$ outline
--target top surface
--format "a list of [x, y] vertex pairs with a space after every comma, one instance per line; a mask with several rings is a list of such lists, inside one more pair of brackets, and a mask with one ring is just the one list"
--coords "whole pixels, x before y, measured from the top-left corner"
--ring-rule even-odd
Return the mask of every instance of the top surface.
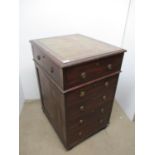
[[60, 36], [56, 37], [46, 38], [34, 40], [32, 40], [47, 51], [59, 61], [64, 64], [67, 63], [89, 58], [102, 55], [102, 56], [112, 54], [122, 51], [124, 50], [120, 48], [94, 39], [78, 34], [76, 34], [72, 35]]

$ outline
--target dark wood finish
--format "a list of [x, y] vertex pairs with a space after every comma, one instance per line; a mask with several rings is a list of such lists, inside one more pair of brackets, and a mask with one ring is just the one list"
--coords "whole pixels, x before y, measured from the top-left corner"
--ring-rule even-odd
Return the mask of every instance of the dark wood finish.
[[44, 110], [44, 112], [46, 112], [48, 118], [54, 127], [64, 144], [66, 143], [66, 115], [65, 111], [64, 96], [53, 83], [49, 80], [49, 76], [42, 68], [37, 65], [37, 70], [39, 78], [40, 85], [42, 97], [42, 102]]
[[[67, 105], [72, 105], [73, 107], [76, 103], [83, 102], [87, 99], [91, 99], [99, 97], [103, 97], [101, 96], [105, 95], [107, 96], [106, 100], [108, 97], [109, 96], [107, 95], [112, 96], [115, 86], [117, 84], [118, 74], [117, 75], [101, 80], [89, 85], [83, 87], [75, 90], [68, 93], [66, 93], [66, 99]], [[107, 84], [109, 85], [106, 85]]]
[[119, 71], [121, 67], [122, 57], [123, 59], [123, 53], [115, 55], [105, 58], [103, 58], [93, 61], [80, 64], [81, 65], [74, 66], [67, 68], [64, 69], [64, 89], [68, 89], [77, 85], [79, 85], [88, 81], [90, 81], [99, 77], [103, 77], [104, 76], [112, 73], [115, 72]]
[[[69, 142], [69, 147], [71, 147], [79, 143], [83, 139], [87, 138], [88, 137], [96, 131], [100, 130], [101, 128], [105, 128], [109, 122], [110, 115], [112, 107], [118, 79], [118, 74], [116, 75], [105, 79], [94, 83], [94, 84], [83, 87], [82, 91], [85, 91], [85, 95], [81, 97], [80, 95], [81, 89], [78, 89], [72, 92], [66, 94], [67, 114], [66, 112], [67, 124], [67, 134], [69, 138], [68, 140]], [[77, 133], [82, 132], [83, 136], [79, 136]], [[107, 86], [105, 85], [108, 81], [109, 85]], [[104, 122], [100, 123], [100, 121], [101, 120]], [[82, 119], [82, 123], [80, 122]], [[83, 107], [82, 109], [80, 108]]]
[[38, 43], [31, 41], [32, 45], [34, 62], [35, 62], [36, 70], [40, 92], [42, 104], [42, 108], [45, 114], [59, 136], [64, 145], [66, 149], [70, 149], [90, 136], [99, 131], [105, 128], [109, 123], [111, 113], [119, 75], [124, 54], [124, 50], [116, 50], [116, 52], [113, 51], [111, 54], [104, 52], [104, 55], [99, 56], [95, 57], [94, 55], [91, 59], [84, 58], [80, 63], [78, 59], [71, 63], [63, 64], [55, 58], [55, 55], [52, 55], [51, 52], [47, 52], [47, 48]]

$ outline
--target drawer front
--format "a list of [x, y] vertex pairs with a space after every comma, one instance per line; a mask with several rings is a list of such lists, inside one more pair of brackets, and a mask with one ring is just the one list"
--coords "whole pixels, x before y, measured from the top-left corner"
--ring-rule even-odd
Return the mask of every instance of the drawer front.
[[68, 108], [70, 108], [76, 106], [77, 104], [84, 103], [88, 100], [92, 100], [92, 103], [94, 98], [98, 98], [98, 97], [102, 99], [102, 98], [106, 98], [105, 100], [112, 98], [114, 94], [116, 87], [119, 75], [120, 74], [116, 74], [116, 75], [104, 79], [88, 85], [83, 87], [67, 93], [66, 96], [66, 103]]
[[121, 66], [123, 57], [123, 53], [119, 54], [104, 58], [89, 62], [85, 63], [75, 66], [67, 68], [64, 69], [64, 88], [67, 89], [75, 86], [95, 79], [101, 77], [115, 72], [120, 71]]
[[106, 127], [107, 123], [106, 114], [101, 113], [100, 115], [100, 111], [97, 112], [93, 114], [95, 115], [91, 115], [84, 119], [82, 124], [81, 125], [78, 121], [74, 123], [74, 126], [72, 126], [69, 128], [68, 129], [68, 141], [70, 145], [73, 145], [83, 140], [94, 133], [101, 129]]
[[[66, 104], [67, 124], [68, 141], [71, 146], [76, 144], [85, 139], [94, 133], [101, 129], [106, 127], [109, 121], [111, 110], [116, 89], [118, 78], [118, 73], [117, 75], [107, 78], [98, 82], [96, 82], [87, 86], [82, 89], [85, 90], [85, 95], [79, 95], [81, 91], [80, 92], [81, 89], [73, 91], [73, 92], [67, 94], [66, 98], [67, 100]], [[108, 81], [108, 86], [107, 84]]]
[[50, 76], [53, 80], [61, 86], [62, 86], [60, 78], [60, 71], [59, 67], [52, 62], [50, 58], [46, 55], [44, 51], [37, 47], [33, 45], [33, 55], [35, 62], [37, 62]]
[[108, 100], [106, 97], [106, 100], [101, 98], [96, 98], [88, 100], [84, 102], [79, 103], [74, 106], [67, 107], [67, 112], [68, 124], [70, 125], [74, 123], [74, 121], [82, 118], [83, 119], [89, 117], [89, 115], [94, 115], [94, 113], [100, 109], [100, 111], [101, 111], [105, 112], [108, 106], [111, 105], [112, 105], [113, 99], [113, 97], [110, 97]]
[[103, 102], [98, 104], [94, 104], [93, 106], [93, 104], [85, 106], [83, 104], [84, 108], [83, 110], [79, 110], [79, 111], [74, 109], [74, 112], [73, 110], [71, 115], [71, 112], [68, 116], [67, 126], [70, 127], [77, 127], [81, 125], [81, 126], [86, 125], [94, 119], [96, 120], [97, 119], [93, 116], [99, 115], [103, 115], [105, 116], [103, 117], [108, 116], [108, 115], [110, 110], [109, 110], [112, 105], [113, 101], [108, 101], [110, 102]]

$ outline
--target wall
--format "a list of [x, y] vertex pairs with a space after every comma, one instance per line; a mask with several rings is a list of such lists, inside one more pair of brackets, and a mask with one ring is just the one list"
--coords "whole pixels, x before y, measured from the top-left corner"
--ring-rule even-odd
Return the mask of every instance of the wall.
[[21, 0], [20, 3], [20, 70], [21, 80], [23, 88], [25, 99], [35, 99], [39, 97], [37, 82], [35, 72], [31, 49], [29, 42], [30, 39], [59, 35], [75, 33], [79, 33], [87, 35], [94, 38], [103, 40], [110, 43], [120, 46], [125, 23], [126, 14], [128, 6], [128, 0], [90, 0], [75, 0], [55, 0], [57, 1], [49, 0]]
[[133, 120], [135, 112], [135, 85], [134, 80], [135, 76], [134, 67], [135, 66], [134, 62], [134, 53], [135, 55], [134, 46], [134, 1], [131, 1], [130, 9], [129, 10], [129, 14], [126, 27], [125, 30], [124, 36], [122, 42], [122, 47], [126, 49], [127, 49], [127, 53], [125, 53], [124, 61], [122, 67], [123, 72], [121, 73], [117, 90], [116, 97], [118, 102], [121, 106], [130, 119]]
[[24, 103], [25, 99], [24, 98], [23, 87], [22, 89], [21, 79], [19, 77], [19, 113], [21, 113]]
[[[36, 77], [34, 65], [32, 58], [32, 53], [30, 45], [29, 40], [38, 38], [47, 37], [66, 34], [79, 33], [101, 40], [105, 41], [118, 46], [121, 46], [123, 33], [125, 25], [127, 12], [128, 10], [129, 0], [90, 0], [54, 0], [21, 0], [20, 3], [20, 70], [21, 80], [23, 88], [25, 99], [35, 99], [39, 98], [39, 94]], [[124, 79], [126, 73], [129, 68], [125, 65], [122, 71], [126, 71], [122, 77], [120, 77]], [[119, 83], [119, 92], [123, 87], [123, 83]], [[122, 105], [129, 107], [125, 104], [130, 104], [131, 101], [124, 103], [124, 99]], [[118, 101], [122, 101], [118, 92], [117, 97]], [[127, 95], [130, 90], [126, 90]], [[126, 100], [130, 100], [128, 97]], [[131, 80], [127, 77], [129, 81]], [[129, 87], [127, 85], [126, 89]]]

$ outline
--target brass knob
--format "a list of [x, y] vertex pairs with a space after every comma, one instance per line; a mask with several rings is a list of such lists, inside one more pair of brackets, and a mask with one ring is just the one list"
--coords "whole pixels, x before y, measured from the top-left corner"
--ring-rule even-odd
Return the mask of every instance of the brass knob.
[[40, 55], [37, 55], [37, 59], [40, 60], [41, 59]]
[[53, 73], [54, 72], [54, 68], [52, 67], [51, 66], [50, 72]]
[[81, 91], [80, 93], [80, 97], [86, 96], [85, 95], [85, 91]]
[[84, 111], [84, 106], [82, 106], [84, 105], [80, 106], [80, 111]]
[[103, 119], [100, 119], [99, 122], [101, 125], [103, 123]]
[[84, 121], [82, 119], [78, 122], [81, 124], [83, 124]]
[[106, 100], [107, 97], [105, 95], [101, 98], [104, 100]]
[[81, 136], [82, 134], [82, 132], [79, 132], [78, 135]]
[[101, 108], [101, 113], [104, 113], [104, 108]]
[[81, 75], [81, 76], [84, 80], [86, 77], [86, 72], [82, 72]]
[[107, 87], [109, 86], [109, 82], [107, 80], [105, 83], [106, 88]]
[[108, 64], [107, 68], [110, 70], [112, 70], [112, 64]]

